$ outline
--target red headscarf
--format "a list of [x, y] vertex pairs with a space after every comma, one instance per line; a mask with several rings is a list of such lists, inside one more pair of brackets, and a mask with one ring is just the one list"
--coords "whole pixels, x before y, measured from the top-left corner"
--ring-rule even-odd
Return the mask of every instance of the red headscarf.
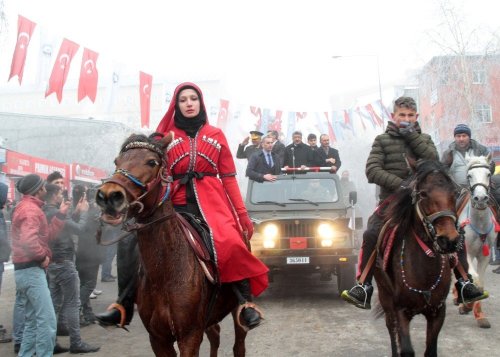
[[174, 121], [175, 109], [179, 93], [186, 87], [192, 87], [199, 93], [200, 99], [200, 111], [204, 110], [206, 114], [206, 110], [201, 89], [195, 84], [190, 82], [186, 82], [179, 84], [176, 88], [168, 109], [166, 113], [160, 122], [156, 130], [156, 132], [164, 134], [168, 133], [174, 126]]

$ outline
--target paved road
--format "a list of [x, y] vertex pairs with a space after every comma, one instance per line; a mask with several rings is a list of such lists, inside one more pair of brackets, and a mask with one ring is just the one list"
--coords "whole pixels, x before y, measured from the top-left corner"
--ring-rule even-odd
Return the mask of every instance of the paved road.
[[[262, 356], [386, 356], [391, 355], [387, 331], [383, 320], [374, 320], [370, 312], [357, 309], [345, 303], [338, 298], [335, 282], [319, 282], [318, 279], [279, 278], [258, 301], [266, 315], [266, 324], [251, 332], [247, 338], [247, 356]], [[491, 298], [484, 302], [484, 309], [488, 315], [492, 325], [492, 329], [479, 329], [472, 316], [460, 316], [448, 297], [448, 315], [440, 335], [439, 348], [439, 356], [498, 356], [498, 338], [500, 330], [500, 312], [498, 300], [500, 296], [500, 275], [491, 273], [492, 267], [488, 267], [487, 279]], [[139, 318], [135, 318], [130, 327], [130, 333], [119, 329], [104, 329], [96, 324], [82, 329], [82, 335], [85, 341], [103, 346], [100, 352], [90, 355], [96, 357], [107, 356], [153, 356], [147, 334]], [[4, 275], [4, 281], [0, 298], [0, 321], [11, 332], [12, 305], [14, 300], [13, 270], [7, 270]], [[421, 317], [417, 317], [412, 324], [412, 337], [417, 356], [423, 355], [425, 334], [425, 320]], [[99, 283], [99, 288], [105, 292], [93, 302], [96, 311], [102, 311], [115, 296], [116, 288], [114, 283]], [[232, 356], [232, 321], [226, 318], [222, 325], [222, 336], [220, 356]], [[14, 356], [12, 343], [0, 344], [0, 357]], [[208, 356], [208, 342], [203, 342], [201, 356]], [[62, 337], [58, 339], [62, 345], [69, 346], [68, 337]]]

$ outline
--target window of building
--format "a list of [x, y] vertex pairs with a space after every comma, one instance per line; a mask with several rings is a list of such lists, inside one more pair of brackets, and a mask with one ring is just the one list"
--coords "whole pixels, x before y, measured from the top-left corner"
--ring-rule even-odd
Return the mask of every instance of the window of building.
[[475, 115], [476, 120], [480, 123], [491, 123], [492, 121], [492, 115], [491, 106], [487, 104], [478, 104], [480, 105], [476, 105], [474, 109]]
[[475, 84], [485, 84], [486, 82], [486, 71], [483, 69], [474, 69], [472, 73], [472, 83]]
[[437, 88], [433, 87], [431, 87], [430, 100], [430, 104], [431, 106], [435, 105], [438, 101], [438, 92]]

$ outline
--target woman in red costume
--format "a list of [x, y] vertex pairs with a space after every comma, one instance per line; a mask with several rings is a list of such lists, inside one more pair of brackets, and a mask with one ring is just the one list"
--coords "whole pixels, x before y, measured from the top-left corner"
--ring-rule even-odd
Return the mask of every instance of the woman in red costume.
[[[268, 287], [267, 267], [248, 250], [244, 240], [252, 238], [253, 227], [242, 199], [236, 178], [236, 168], [225, 135], [219, 128], [209, 125], [201, 90], [194, 83], [182, 83], [175, 90], [174, 99], [156, 131], [165, 135], [171, 130], [174, 134], [174, 139], [167, 149], [167, 161], [174, 180], [174, 185], [172, 201], [177, 211], [186, 211], [204, 219], [208, 224], [215, 249], [215, 258], [222, 283], [232, 283], [246, 301], [251, 301], [251, 295], [257, 296]], [[242, 313], [248, 327], [254, 327], [260, 323], [260, 315], [252, 308], [245, 308]]]
[[[215, 259], [219, 272], [221, 283], [231, 283], [241, 305], [251, 301], [253, 296], [261, 294], [268, 286], [268, 268], [248, 250], [245, 241], [251, 238], [253, 231], [253, 226], [243, 202], [235, 176], [236, 168], [224, 133], [218, 128], [209, 125], [201, 90], [194, 83], [182, 83], [177, 87], [167, 112], [159, 124], [156, 132], [163, 134], [174, 132], [174, 139], [166, 149], [168, 168], [174, 179], [172, 201], [176, 210], [191, 213], [207, 222], [215, 252]], [[254, 328], [260, 324], [260, 314], [253, 308], [248, 306], [241, 312], [248, 328]], [[96, 315], [100, 323], [104, 325], [117, 324], [120, 318], [119, 312], [113, 309], [105, 313]], [[127, 312], [127, 324], [130, 320], [133, 312], [133, 300], [119, 298], [118, 303], [124, 305]], [[127, 308], [132, 303], [132, 308]]]

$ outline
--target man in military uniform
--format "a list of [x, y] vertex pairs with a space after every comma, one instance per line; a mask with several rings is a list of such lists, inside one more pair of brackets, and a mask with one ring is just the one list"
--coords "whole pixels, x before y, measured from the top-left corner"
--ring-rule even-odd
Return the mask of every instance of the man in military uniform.
[[[259, 131], [250, 131], [250, 137], [246, 137], [238, 146], [236, 157], [240, 159], [250, 159], [253, 153], [257, 152], [260, 148], [261, 141], [264, 134]], [[251, 138], [252, 144], [248, 145]]]

